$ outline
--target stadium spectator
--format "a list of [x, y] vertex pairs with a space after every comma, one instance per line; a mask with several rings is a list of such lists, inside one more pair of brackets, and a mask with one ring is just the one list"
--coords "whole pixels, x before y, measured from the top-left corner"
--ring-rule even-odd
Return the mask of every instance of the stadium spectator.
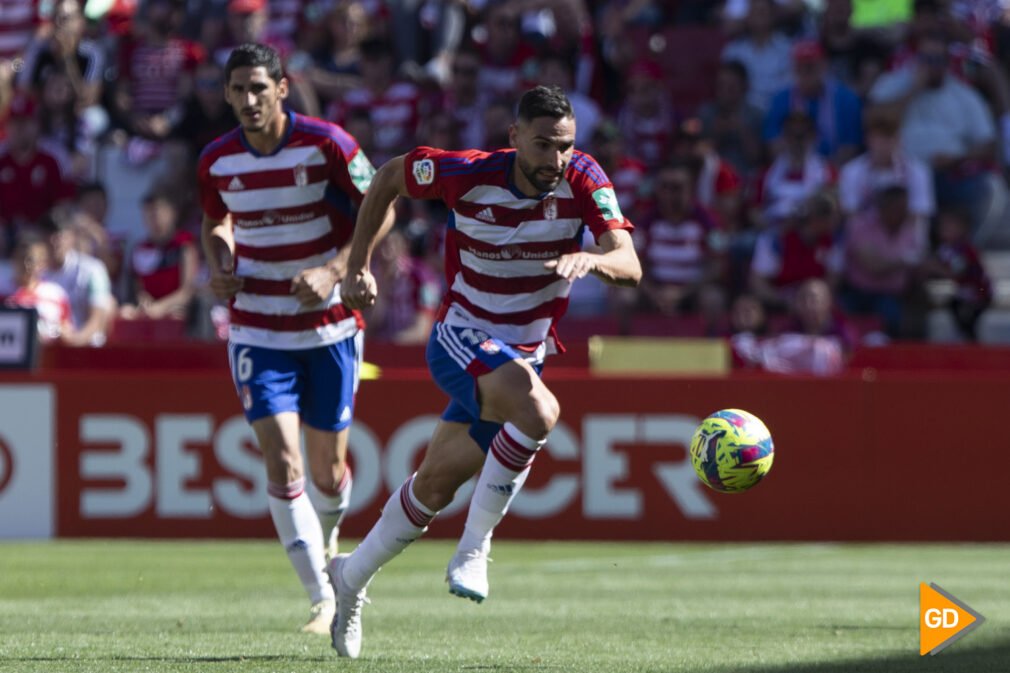
[[388, 24], [391, 41], [397, 45], [398, 55], [406, 69], [415, 71], [420, 79], [430, 79], [441, 84], [447, 81], [453, 53], [462, 41], [466, 23], [465, 1], [436, 2], [411, 0], [385, 0], [390, 14]]
[[642, 298], [646, 301], [648, 308], [663, 315], [674, 315], [697, 310], [702, 289], [720, 281], [723, 275], [723, 246], [721, 229], [712, 215], [696, 202], [696, 173], [689, 163], [680, 162], [660, 168], [656, 175], [654, 196], [655, 210], [651, 217], [644, 220], [634, 237], [643, 262]]
[[921, 299], [921, 288], [912, 283], [925, 260], [927, 249], [927, 237], [921, 224], [909, 211], [907, 189], [901, 184], [884, 187], [877, 194], [873, 208], [853, 218], [847, 223], [845, 235], [846, 260], [844, 270], [844, 283], [841, 295], [842, 303], [847, 312], [858, 315], [876, 314], [882, 318], [887, 335], [893, 337], [914, 335], [917, 326], [910, 312]]
[[[41, 89], [38, 110], [41, 138], [50, 145], [57, 148], [68, 157], [68, 178], [75, 182], [80, 182], [90, 178], [93, 171], [100, 136], [107, 126], [108, 118], [103, 110], [95, 114], [79, 114], [76, 93], [69, 75], [60, 67], [54, 67], [49, 71]], [[88, 108], [95, 111], [100, 108]]]
[[520, 89], [524, 80], [524, 70], [528, 63], [535, 55], [535, 51], [530, 44], [520, 39], [520, 16], [513, 2], [497, 2], [490, 5], [486, 11], [484, 25], [485, 41], [477, 43], [482, 59], [482, 65], [478, 77], [479, 90], [489, 97], [511, 100]]
[[822, 279], [810, 278], [799, 285], [792, 303], [792, 321], [781, 334], [766, 345], [766, 369], [786, 373], [809, 373], [817, 375], [832, 375], [841, 372], [855, 343], [851, 329], [840, 312], [836, 309], [830, 286]]
[[449, 80], [442, 98], [442, 108], [454, 116], [461, 129], [460, 135], [463, 147], [481, 147], [484, 136], [483, 115], [486, 101], [478, 87], [478, 79], [481, 66], [480, 54], [472, 50], [463, 48], [454, 55]]
[[40, 9], [42, 4], [41, 0], [0, 0], [0, 64], [10, 66], [15, 59], [23, 57], [32, 40], [40, 33], [43, 24]]
[[38, 224], [43, 216], [56, 204], [74, 198], [74, 185], [66, 176], [67, 160], [59, 149], [41, 142], [36, 101], [27, 94], [19, 94], [11, 102], [7, 124], [7, 141], [0, 149], [0, 248], [0, 256], [9, 249], [16, 235], [21, 229]]
[[825, 158], [816, 153], [813, 124], [810, 118], [802, 111], [790, 113], [784, 123], [780, 143], [781, 151], [775, 160], [759, 179], [754, 199], [759, 210], [752, 211], [752, 217], [758, 222], [773, 224], [796, 213], [801, 204], [821, 189], [835, 182], [836, 173]]
[[362, 4], [356, 0], [341, 0], [334, 5], [326, 20], [327, 31], [323, 48], [314, 55], [313, 63], [307, 74], [311, 82], [324, 104], [336, 99], [344, 93], [361, 86], [360, 51], [360, 43], [366, 37], [367, 23], [367, 14]]
[[416, 141], [416, 135], [423, 111], [421, 90], [413, 83], [396, 80], [394, 69], [395, 64], [392, 44], [382, 38], [370, 38], [361, 43], [361, 58], [362, 86], [350, 91], [332, 105], [328, 113], [329, 119], [341, 125], [356, 110], [367, 110], [372, 120], [375, 147], [374, 160], [380, 164], [407, 148]]
[[44, 278], [44, 274], [51, 264], [51, 254], [48, 243], [44, 239], [31, 232], [25, 232], [19, 239], [12, 256], [15, 288], [12, 294], [5, 299], [4, 303], [9, 307], [32, 308], [38, 312], [37, 326], [39, 339], [44, 344], [69, 338], [73, 333], [70, 304], [66, 293], [59, 285]]
[[[40, 90], [52, 71], [62, 71], [69, 79], [74, 93], [77, 111], [84, 111], [99, 104], [103, 88], [106, 58], [102, 47], [94, 41], [84, 38], [85, 21], [80, 0], [60, 0], [53, 4], [51, 23], [52, 27], [51, 33], [44, 39], [33, 42], [24, 57], [24, 63], [18, 77], [19, 86]], [[104, 111], [92, 108], [89, 113], [103, 115]]]
[[[754, 0], [727, 0], [722, 5], [722, 18], [724, 30], [731, 35], [735, 35], [748, 28], [748, 20], [754, 5], [756, 4]], [[772, 18], [778, 23], [796, 25], [802, 22], [807, 9], [805, 0], [775, 0], [770, 5]]]
[[484, 133], [482, 147], [501, 149], [510, 147], [509, 133], [508, 129], [514, 116], [513, 105], [505, 99], [497, 99], [489, 102], [485, 107], [483, 113], [483, 129]]
[[843, 163], [857, 154], [862, 144], [862, 132], [861, 103], [856, 94], [841, 82], [829, 75], [823, 49], [816, 41], [799, 42], [793, 49], [794, 83], [775, 94], [765, 121], [764, 140], [773, 143], [779, 142], [786, 119], [794, 112], [801, 111], [807, 114], [814, 122], [817, 152], [837, 164]]
[[437, 276], [420, 256], [423, 252], [423, 240], [418, 240], [418, 250], [411, 250], [411, 243], [403, 231], [393, 231], [378, 245], [375, 261], [375, 276], [379, 284], [380, 292], [375, 306], [368, 317], [370, 337], [400, 344], [424, 344], [429, 339], [442, 296], [442, 286]]
[[747, 101], [759, 110], [767, 111], [771, 105], [772, 97], [792, 80], [790, 55], [793, 41], [775, 29], [775, 8], [772, 0], [752, 0], [749, 4], [746, 21], [747, 35], [730, 42], [724, 49], [722, 55], [723, 61], [735, 61], [744, 65], [748, 73], [749, 87], [747, 93]]
[[114, 285], [113, 293], [120, 296], [119, 284], [122, 279], [122, 271], [125, 248], [125, 242], [122, 238], [113, 236], [106, 227], [108, 212], [108, 197], [104, 184], [100, 182], [83, 183], [77, 190], [74, 212], [74, 219], [77, 226], [77, 243], [81, 252], [99, 259], [103, 262]]
[[948, 53], [946, 39], [936, 34], [929, 34], [919, 40], [916, 60], [895, 71], [881, 76], [870, 92], [870, 99], [877, 103], [894, 105], [902, 116], [901, 141], [906, 153], [931, 165], [934, 173], [936, 200], [940, 208], [968, 208], [972, 212], [973, 226], [977, 229], [982, 223], [991, 195], [989, 172], [995, 156], [996, 129], [992, 115], [980, 95], [948, 72]]
[[624, 141], [616, 124], [610, 120], [604, 120], [597, 128], [592, 140], [593, 155], [611, 179], [622, 211], [635, 221], [639, 221], [638, 216], [642, 214], [643, 204], [647, 189], [647, 180], [648, 170], [644, 163], [626, 153]]
[[537, 83], [547, 86], [558, 86], [566, 93], [573, 107], [577, 119], [576, 142], [578, 146], [588, 146], [602, 115], [600, 107], [588, 96], [579, 92], [574, 89], [574, 75], [571, 63], [563, 55], [552, 53], [541, 57], [537, 61]]
[[651, 168], [656, 168], [667, 158], [676, 124], [675, 116], [668, 93], [663, 85], [663, 74], [660, 64], [650, 60], [642, 60], [633, 64], [627, 73], [627, 96], [618, 114], [617, 122], [628, 152]]
[[992, 284], [983, 266], [977, 249], [972, 245], [970, 237], [970, 215], [964, 211], [944, 210], [938, 215], [937, 230], [938, 246], [926, 265], [926, 271], [930, 276], [951, 281], [955, 284], [955, 291], [946, 304], [963, 336], [972, 342], [977, 340], [977, 324], [979, 319], [992, 302]]
[[145, 196], [143, 200], [144, 223], [148, 232], [148, 237], [134, 246], [129, 255], [129, 270], [136, 304], [125, 304], [119, 311], [119, 317], [125, 319], [186, 319], [194, 296], [198, 264], [198, 253], [193, 234], [177, 229], [178, 210], [169, 195], [155, 191]]
[[223, 71], [222, 67], [212, 60], [207, 60], [196, 67], [192, 93], [185, 99], [181, 118], [173, 127], [169, 136], [173, 143], [181, 146], [185, 157], [181, 161], [184, 168], [188, 168], [207, 144], [220, 135], [234, 128], [237, 122], [231, 109], [226, 103], [222, 94], [224, 88]]
[[857, 30], [852, 24], [853, 0], [827, 0], [824, 11], [820, 19], [819, 34], [821, 43], [824, 48], [830, 74], [864, 98], [877, 77], [887, 66], [888, 50], [881, 37], [871, 32]]
[[903, 184], [908, 191], [910, 211], [925, 222], [936, 213], [932, 176], [929, 166], [919, 159], [906, 154], [900, 144], [900, 119], [888, 109], [870, 108], [866, 116], [866, 130], [867, 152], [845, 164], [839, 173], [839, 198], [843, 211], [848, 217], [872, 206], [874, 196], [881, 187], [892, 184]]
[[746, 67], [738, 61], [725, 61], [719, 67], [715, 82], [715, 96], [713, 100], [702, 105], [699, 111], [704, 136], [711, 139], [717, 152], [742, 176], [751, 177], [758, 168], [762, 159], [763, 150], [762, 137], [764, 116], [761, 110], [748, 101], [747, 95], [749, 83]]
[[826, 280], [832, 288], [836, 286], [844, 261], [844, 251], [840, 238], [838, 205], [830, 193], [822, 191], [805, 201], [802, 208], [787, 226], [768, 229], [758, 238], [750, 270], [750, 290], [770, 308], [784, 309], [790, 306], [797, 289], [802, 283], [812, 278]]
[[684, 121], [680, 126], [673, 153], [674, 159], [695, 162], [698, 167], [696, 196], [699, 204], [716, 215], [727, 230], [734, 231], [738, 229], [742, 214], [742, 181], [731, 165], [722, 158], [714, 148], [713, 144], [702, 134], [702, 122], [695, 117]]
[[74, 330], [64, 336], [63, 343], [74, 346], [100, 346], [104, 344], [110, 320], [114, 313], [115, 305], [109, 275], [104, 264], [94, 257], [80, 251], [79, 228], [70, 211], [61, 209], [53, 213], [51, 219], [55, 230], [49, 238], [53, 255], [52, 264], [46, 275], [46, 279], [56, 283], [65, 291], [69, 299]]
[[192, 88], [192, 77], [197, 65], [204, 57], [204, 50], [198, 45], [178, 35], [178, 30], [182, 15], [182, 4], [177, 0], [152, 0], [144, 5], [144, 16], [137, 36], [128, 38], [119, 51], [119, 65], [114, 94], [114, 110], [121, 125], [130, 133], [151, 140], [161, 140], [167, 137], [182, 112], [182, 103]]

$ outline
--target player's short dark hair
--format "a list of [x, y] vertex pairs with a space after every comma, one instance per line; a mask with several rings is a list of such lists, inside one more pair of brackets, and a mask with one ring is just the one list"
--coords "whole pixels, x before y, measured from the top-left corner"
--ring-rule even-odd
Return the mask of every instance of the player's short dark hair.
[[231, 53], [225, 65], [224, 75], [225, 83], [230, 82], [230, 77], [233, 71], [239, 68], [246, 67], [254, 68], [259, 67], [264, 67], [269, 77], [275, 82], [279, 82], [284, 77], [284, 73], [280, 57], [277, 51], [267, 45], [255, 43], [245, 43], [235, 48]]
[[573, 118], [575, 117], [571, 103], [561, 88], [556, 86], [546, 86], [540, 85], [526, 91], [520, 99], [517, 115], [520, 120], [527, 122], [539, 117], [550, 117], [554, 119]]

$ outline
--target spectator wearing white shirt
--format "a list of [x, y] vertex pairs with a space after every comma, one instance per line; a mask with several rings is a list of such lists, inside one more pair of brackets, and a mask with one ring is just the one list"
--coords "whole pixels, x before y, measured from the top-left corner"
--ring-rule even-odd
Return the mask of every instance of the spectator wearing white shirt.
[[54, 230], [51, 236], [53, 263], [46, 275], [47, 279], [59, 285], [68, 294], [74, 331], [64, 336], [64, 344], [75, 346], [100, 346], [104, 344], [111, 317], [114, 313], [115, 304], [108, 272], [104, 264], [95, 257], [79, 251], [79, 237], [77, 226], [68, 213], [54, 213], [52, 218]]
[[983, 98], [973, 89], [949, 73], [947, 44], [943, 35], [929, 34], [920, 39], [915, 60], [899, 70], [883, 75], [871, 89], [870, 98], [875, 103], [896, 105], [903, 113], [901, 136], [902, 146], [907, 154], [928, 163], [934, 171], [936, 197], [939, 207], [965, 207], [971, 209], [974, 226], [978, 227], [982, 222], [992, 194], [989, 175], [995, 156], [996, 129], [994, 119]]
[[908, 191], [910, 212], [924, 222], [936, 213], [932, 174], [928, 165], [922, 160], [907, 154], [900, 146], [900, 119], [882, 108], [871, 108], [866, 117], [867, 152], [846, 163], [841, 170], [839, 180], [839, 199], [845, 216], [852, 216], [873, 206], [874, 195], [884, 186], [901, 183]]
[[770, 0], [751, 0], [746, 22], [747, 35], [729, 43], [722, 52], [722, 61], [738, 61], [747, 68], [749, 81], [748, 102], [763, 111], [767, 111], [773, 95], [792, 82], [792, 62], [791, 58], [792, 40], [775, 30], [774, 19], [774, 3]]

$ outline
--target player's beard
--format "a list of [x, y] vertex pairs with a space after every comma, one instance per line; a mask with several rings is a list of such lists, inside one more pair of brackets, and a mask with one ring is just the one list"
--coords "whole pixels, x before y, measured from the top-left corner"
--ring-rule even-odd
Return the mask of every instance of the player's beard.
[[531, 167], [522, 157], [517, 154], [516, 158], [517, 164], [520, 170], [529, 182], [540, 192], [548, 192], [552, 191], [558, 187], [564, 174], [564, 169], [549, 180], [545, 179], [539, 171], [546, 170], [552, 170], [546, 167], [536, 168]]

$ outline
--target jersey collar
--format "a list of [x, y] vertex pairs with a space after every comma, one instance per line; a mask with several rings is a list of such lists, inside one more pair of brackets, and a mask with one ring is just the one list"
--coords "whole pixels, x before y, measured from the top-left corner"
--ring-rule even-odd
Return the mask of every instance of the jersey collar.
[[268, 154], [263, 154], [258, 151], [248, 142], [243, 128], [239, 127], [239, 138], [242, 145], [249, 153], [258, 158], [268, 156], [273, 156], [280, 152], [287, 144], [293, 132], [295, 124], [295, 113], [289, 109], [284, 112], [288, 119], [288, 123], [285, 132], [277, 146], [273, 151]]

